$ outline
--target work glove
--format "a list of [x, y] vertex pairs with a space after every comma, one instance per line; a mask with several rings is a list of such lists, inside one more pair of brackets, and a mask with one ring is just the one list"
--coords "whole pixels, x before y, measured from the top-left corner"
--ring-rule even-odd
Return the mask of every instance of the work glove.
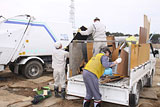
[[80, 27], [77, 31], [77, 33], [81, 31]]
[[122, 59], [123, 58], [117, 58], [116, 60], [117, 64], [121, 63]]

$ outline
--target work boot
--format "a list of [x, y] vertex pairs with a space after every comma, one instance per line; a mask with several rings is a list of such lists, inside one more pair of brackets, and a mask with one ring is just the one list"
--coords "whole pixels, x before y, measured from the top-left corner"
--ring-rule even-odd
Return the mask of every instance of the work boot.
[[94, 107], [101, 107], [101, 100], [94, 100]]
[[64, 101], [66, 93], [65, 91], [65, 88], [62, 88], [61, 91], [61, 97]]
[[55, 86], [54, 89], [55, 97], [57, 98], [61, 97], [58, 93], [58, 87]]
[[83, 107], [90, 107], [90, 104], [91, 100], [84, 99], [83, 102]]

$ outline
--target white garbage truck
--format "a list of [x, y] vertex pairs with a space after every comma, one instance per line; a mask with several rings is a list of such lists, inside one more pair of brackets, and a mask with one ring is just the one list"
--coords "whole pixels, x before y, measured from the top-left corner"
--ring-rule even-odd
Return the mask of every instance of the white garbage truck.
[[[101, 83], [101, 79], [99, 86], [100, 92], [102, 95], [102, 101], [114, 103], [127, 106], [134, 107], [138, 104], [140, 92], [144, 86], [146, 86], [151, 87], [152, 85], [153, 76], [155, 72], [155, 68], [156, 58], [154, 58], [152, 53], [154, 53], [152, 46], [150, 50], [150, 48], [151, 44], [133, 44], [129, 46], [122, 49], [121, 51], [120, 57], [123, 59], [122, 60], [120, 67], [115, 70], [120, 71], [122, 72], [116, 73], [117, 74], [121, 73], [123, 74], [121, 75], [126, 74], [125, 76], [121, 76], [124, 78], [117, 81], [107, 82], [105, 82]], [[85, 97], [86, 93], [86, 90], [82, 74], [83, 73], [79, 72], [79, 68], [83, 60], [82, 43], [88, 44], [87, 45], [87, 52], [88, 56], [92, 53], [91, 49], [94, 46], [90, 46], [91, 42], [94, 42], [92, 41], [83, 41], [77, 42], [79, 41], [74, 42], [70, 44], [70, 63], [68, 67], [69, 72], [68, 73], [68, 77], [67, 94], [70, 95], [82, 97]], [[120, 52], [117, 47], [118, 51], [114, 50], [112, 55], [116, 52]], [[107, 41], [110, 42], [112, 41]]]
[[63, 48], [64, 48], [69, 45], [69, 44], [73, 38], [73, 34], [72, 25], [69, 23], [55, 22], [51, 22], [47, 21], [43, 22], [36, 20], [33, 16], [27, 15], [20, 15], [11, 18], [5, 19], [0, 22], [0, 71], [4, 70], [6, 66], [9, 66], [10, 70], [15, 73], [21, 73], [28, 78], [36, 78], [42, 75], [43, 71], [50, 69], [51, 69], [51, 66], [52, 60], [51, 56], [55, 48], [53, 44], [57, 41], [61, 41]]

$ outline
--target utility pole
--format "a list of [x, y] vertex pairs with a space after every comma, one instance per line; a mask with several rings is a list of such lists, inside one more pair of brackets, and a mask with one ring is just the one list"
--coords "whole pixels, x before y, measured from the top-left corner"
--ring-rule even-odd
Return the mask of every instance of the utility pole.
[[72, 28], [75, 28], [75, 13], [74, 0], [71, 0], [71, 5], [69, 6], [70, 8], [70, 13], [69, 22], [73, 23], [72, 24]]

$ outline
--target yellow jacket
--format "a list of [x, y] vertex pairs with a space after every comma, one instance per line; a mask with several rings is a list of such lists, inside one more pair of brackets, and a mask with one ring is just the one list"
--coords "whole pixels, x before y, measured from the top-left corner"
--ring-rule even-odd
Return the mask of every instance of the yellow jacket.
[[[127, 38], [126, 37], [126, 41], [135, 41], [137, 45], [138, 43], [138, 42], [135, 37], [136, 36], [131, 36]], [[131, 45], [131, 42], [128, 42], [129, 45]]]
[[92, 57], [86, 65], [84, 69], [85, 69], [91, 72], [96, 75], [98, 79], [103, 75], [105, 68], [105, 66], [104, 68], [101, 62], [101, 57], [105, 54], [101, 53], [100, 53], [98, 54], [94, 57]]

